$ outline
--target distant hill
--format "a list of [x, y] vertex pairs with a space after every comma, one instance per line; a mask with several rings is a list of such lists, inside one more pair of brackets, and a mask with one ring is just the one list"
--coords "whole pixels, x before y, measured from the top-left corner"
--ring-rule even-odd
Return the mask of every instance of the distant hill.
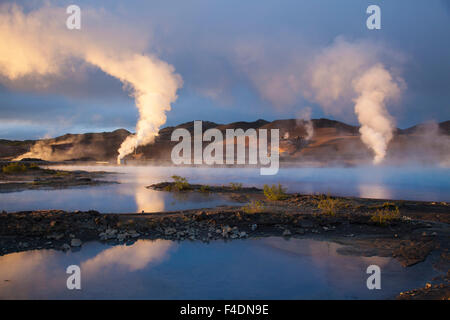
[[[280, 129], [280, 153], [281, 161], [288, 162], [319, 162], [324, 165], [337, 164], [346, 164], [350, 165], [370, 162], [372, 158], [372, 153], [361, 141], [359, 133], [359, 127], [346, 124], [337, 120], [323, 119], [314, 119], [310, 122], [294, 119], [276, 120], [271, 122], [261, 119], [251, 122], [237, 122], [226, 124], [219, 124], [207, 121], [202, 122], [203, 131], [212, 128], [217, 128], [225, 135], [226, 129]], [[50, 139], [20, 141], [0, 140], [0, 159], [29, 158], [38, 158], [51, 161], [106, 161], [115, 162], [117, 155], [117, 150], [124, 139], [132, 133], [124, 129], [119, 129], [111, 132], [76, 134], [66, 134], [62, 136]], [[428, 123], [421, 124], [405, 129], [397, 129], [395, 136], [389, 145], [387, 160], [395, 162], [410, 160], [428, 163], [432, 162], [447, 163], [450, 158], [450, 120], [438, 124]], [[127, 159], [164, 161], [169, 162], [172, 148], [177, 142], [171, 142], [171, 135], [174, 129], [181, 128], [187, 129], [193, 136], [194, 128], [194, 122], [190, 121], [174, 127], [166, 127], [161, 129], [154, 143], [146, 146], [140, 146]], [[308, 141], [307, 137], [311, 127], [313, 131], [313, 135]]]
[[37, 158], [52, 161], [77, 160], [99, 160], [112, 159], [117, 156], [117, 149], [125, 138], [132, 133], [124, 129], [119, 129], [112, 132], [73, 134], [67, 134], [55, 138], [38, 140], [28, 140], [23, 142], [4, 140], [0, 140], [0, 154], [2, 159], [12, 159], [20, 156], [23, 158]]

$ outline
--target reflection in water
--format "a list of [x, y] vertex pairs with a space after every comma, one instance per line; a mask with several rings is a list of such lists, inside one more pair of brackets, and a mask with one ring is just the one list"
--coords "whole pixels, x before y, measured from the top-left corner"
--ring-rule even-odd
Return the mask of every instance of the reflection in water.
[[374, 198], [434, 201], [450, 201], [450, 169], [440, 168], [391, 168], [387, 167], [355, 168], [281, 168], [276, 176], [260, 176], [259, 169], [237, 168], [190, 168], [172, 167], [84, 166], [57, 166], [61, 169], [72, 170], [111, 171], [118, 174], [107, 175], [107, 179], [117, 180], [121, 184], [116, 184], [58, 190], [31, 190], [20, 192], [0, 193], [0, 210], [12, 211], [58, 209], [67, 210], [95, 210], [105, 213], [142, 212], [168, 211], [214, 207], [221, 205], [242, 205], [225, 197], [195, 193], [180, 193], [162, 192], [144, 188], [151, 184], [169, 180], [172, 175], [179, 175], [187, 178], [189, 182], [213, 185], [227, 184], [231, 182], [240, 182], [247, 186], [256, 186], [261, 188], [264, 184], [273, 184], [282, 183], [289, 191], [309, 194], [320, 193], [330, 193], [334, 195]]
[[[425, 262], [405, 269], [397, 262], [390, 258], [348, 256], [340, 255], [337, 249], [341, 246], [331, 242], [302, 239], [265, 238], [261, 239], [238, 240], [230, 242], [216, 241], [207, 244], [196, 242], [181, 242], [140, 240], [132, 245], [111, 246], [95, 242], [83, 244], [82, 250], [64, 253], [51, 250], [45, 250], [8, 254], [0, 258], [0, 299], [25, 298], [91, 299], [95, 298], [124, 299], [128, 298], [141, 299], [302, 299], [391, 298], [399, 292], [421, 286], [435, 275], [430, 263]], [[382, 290], [368, 290], [366, 286], [366, 267], [372, 264], [378, 264], [382, 270]], [[72, 263], [81, 266], [82, 290], [67, 290], [66, 285], [67, 275], [64, 270]]]
[[149, 190], [141, 186], [137, 186], [135, 189], [135, 197], [137, 209], [137, 212], [160, 212], [164, 211], [165, 207], [164, 197], [162, 193]]
[[372, 185], [363, 184], [359, 185], [359, 197], [364, 198], [369, 198], [386, 199], [390, 199], [393, 197], [392, 196], [388, 189], [384, 186], [380, 184], [376, 185]]
[[131, 246], [120, 245], [104, 250], [99, 254], [92, 258], [83, 262], [81, 267], [83, 271], [88, 273], [92, 276], [99, 272], [104, 272], [106, 268], [119, 267], [127, 271], [134, 271], [142, 269], [146, 267], [151, 263], [156, 263], [162, 261], [166, 256], [170, 248], [174, 246], [173, 241], [161, 240], [151, 241], [139, 240]]
[[[300, 258], [305, 257], [310, 257], [312, 265], [318, 275], [315, 281], [326, 283], [326, 285], [334, 288], [348, 291], [348, 297], [352, 297], [357, 290], [354, 289], [359, 287], [360, 290], [364, 290], [367, 277], [366, 268], [370, 265], [374, 264], [380, 267], [384, 271], [390, 272], [391, 274], [383, 274], [383, 279], [387, 281], [393, 278], [394, 270], [401, 272], [397, 262], [387, 257], [380, 257], [376, 256], [370, 257], [351, 257], [339, 254], [337, 250], [343, 246], [334, 242], [322, 241], [308, 241], [303, 243], [301, 247], [297, 241], [287, 241], [282, 238], [269, 238], [263, 240], [264, 245], [280, 250]], [[314, 298], [331, 298], [335, 297], [335, 293], [327, 293], [320, 291], [317, 293], [311, 292]], [[350, 281], [354, 284], [353, 290], [347, 290], [349, 286], [348, 281]], [[401, 281], [401, 277], [397, 280]]]

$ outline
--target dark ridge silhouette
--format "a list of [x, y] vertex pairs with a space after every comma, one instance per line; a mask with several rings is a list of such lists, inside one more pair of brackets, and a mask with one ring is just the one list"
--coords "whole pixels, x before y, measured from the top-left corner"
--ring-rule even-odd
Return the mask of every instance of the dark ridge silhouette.
[[[202, 128], [203, 132], [211, 128], [217, 128], [225, 135], [226, 129], [280, 129], [280, 160], [288, 162], [319, 162], [323, 164], [330, 164], [341, 163], [350, 165], [362, 163], [370, 163], [373, 157], [372, 153], [361, 141], [358, 126], [353, 126], [339, 121], [322, 118], [310, 120], [315, 133], [310, 140], [306, 140], [308, 121], [296, 119], [275, 120], [271, 122], [261, 119], [251, 122], [240, 121], [227, 124], [220, 124], [208, 121], [202, 121]], [[117, 156], [117, 150], [125, 138], [132, 133], [124, 129], [118, 129], [112, 132], [74, 134], [70, 133], [50, 139], [18, 141], [0, 140], [0, 160], [10, 160], [16, 158], [31, 158], [52, 161], [109, 161], [114, 163]], [[438, 123], [424, 123], [405, 129], [397, 129], [396, 133], [388, 148], [388, 159], [399, 159], [404, 162], [405, 158], [428, 162], [446, 162], [450, 157], [450, 121]], [[159, 161], [170, 162], [171, 150], [178, 141], [171, 141], [171, 133], [178, 128], [183, 128], [194, 134], [194, 120], [176, 126], [172, 126], [161, 129], [154, 143], [144, 146], [139, 146], [134, 153], [128, 155], [126, 159]]]

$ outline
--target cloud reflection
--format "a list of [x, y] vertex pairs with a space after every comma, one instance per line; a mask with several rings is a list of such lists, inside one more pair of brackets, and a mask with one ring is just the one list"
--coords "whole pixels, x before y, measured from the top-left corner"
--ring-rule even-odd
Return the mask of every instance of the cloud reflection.
[[81, 269], [91, 276], [101, 272], [108, 268], [117, 267], [124, 269], [127, 271], [134, 271], [143, 269], [151, 263], [159, 263], [166, 257], [168, 252], [174, 245], [173, 241], [161, 240], [152, 241], [144, 240], [139, 240], [131, 246], [122, 245], [113, 247], [105, 250], [95, 256], [95, 257], [85, 261], [81, 265]]
[[385, 199], [391, 199], [392, 195], [388, 188], [382, 185], [369, 185], [363, 184], [358, 186], [360, 197], [363, 198]]

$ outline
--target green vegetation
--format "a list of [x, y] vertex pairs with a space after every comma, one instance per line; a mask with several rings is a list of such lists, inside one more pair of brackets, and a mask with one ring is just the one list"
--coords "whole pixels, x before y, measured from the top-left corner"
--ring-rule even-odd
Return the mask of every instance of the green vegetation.
[[31, 163], [28, 167], [29, 170], [38, 170], [40, 169], [39, 165], [35, 164], [36, 163]]
[[380, 225], [386, 225], [390, 223], [391, 221], [398, 220], [400, 217], [400, 212], [398, 207], [393, 204], [389, 203], [385, 203], [381, 209], [375, 210], [377, 211], [371, 215], [370, 221]]
[[243, 183], [235, 183], [231, 182], [230, 185], [230, 186], [233, 191], [237, 191], [241, 190], [243, 185], [241, 184]]
[[265, 184], [263, 189], [264, 193], [264, 194], [268, 200], [272, 201], [283, 200], [287, 198], [286, 190], [284, 189], [280, 183], [279, 182], [277, 187], [277, 185], [268, 186], [270, 185]]
[[322, 212], [322, 214], [331, 216], [335, 216], [339, 208], [343, 206], [343, 202], [339, 199], [333, 198], [328, 194], [327, 196], [321, 195], [318, 201], [317, 206]]
[[6, 174], [12, 174], [23, 173], [27, 171], [28, 169], [28, 167], [23, 164], [17, 163], [11, 163], [7, 165], [2, 167], [2, 172]]
[[65, 176], [70, 175], [70, 172], [64, 171], [56, 171], [56, 176]]
[[173, 184], [166, 187], [166, 191], [185, 191], [190, 189], [190, 186], [186, 178], [180, 176], [174, 175], [171, 177], [174, 181], [174, 183]]
[[258, 201], [252, 201], [249, 204], [243, 207], [242, 208], [243, 211], [248, 214], [254, 214], [252, 213], [262, 212], [265, 208], [262, 202]]
[[201, 192], [207, 193], [211, 191], [211, 187], [208, 185], [202, 185], [199, 190]]

